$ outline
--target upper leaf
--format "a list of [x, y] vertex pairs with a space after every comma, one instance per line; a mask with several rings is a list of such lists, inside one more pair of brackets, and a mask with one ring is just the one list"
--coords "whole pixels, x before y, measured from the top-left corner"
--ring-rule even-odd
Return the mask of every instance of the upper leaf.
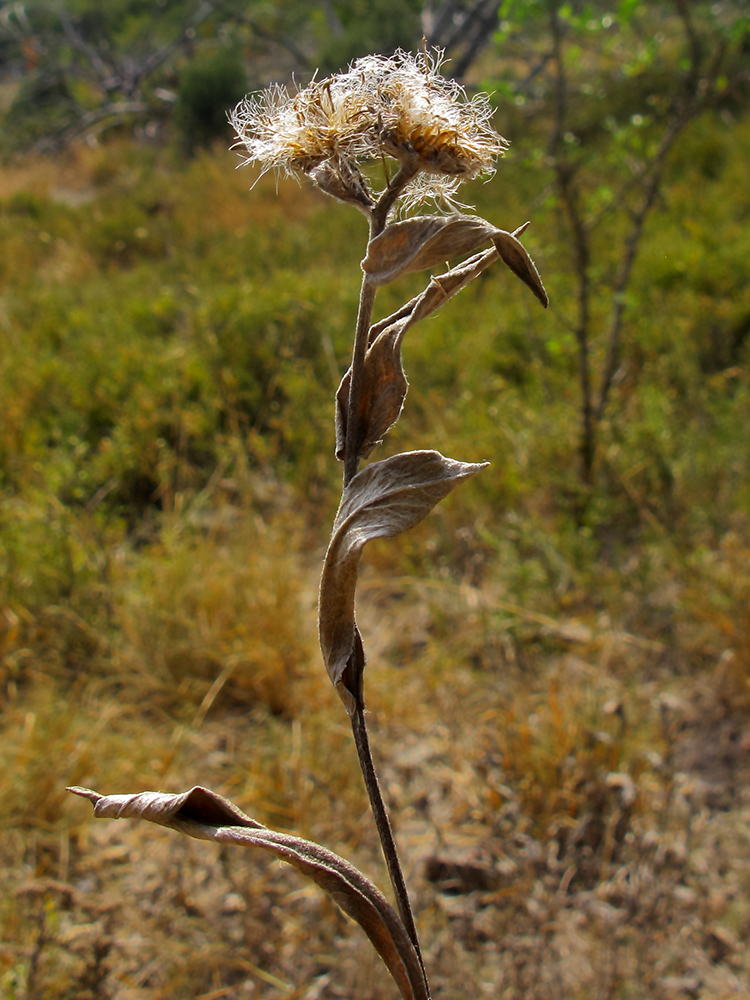
[[71, 786], [70, 791], [92, 801], [96, 817], [143, 819], [178, 831], [194, 838], [267, 850], [291, 865], [329, 894], [341, 908], [362, 927], [399, 987], [403, 1000], [429, 1000], [429, 991], [419, 959], [402, 921], [376, 886], [344, 859], [316, 843], [271, 830], [246, 815], [231, 802], [209, 789], [197, 786], [187, 792], [175, 795], [158, 792], [104, 796], [88, 789]]
[[545, 308], [548, 304], [548, 297], [534, 262], [517, 237], [528, 227], [528, 222], [513, 233], [498, 229], [482, 218], [458, 215], [446, 217], [420, 216], [389, 225], [380, 235], [369, 242], [367, 253], [361, 266], [370, 281], [376, 285], [384, 284], [403, 274], [429, 269], [460, 255], [474, 251], [490, 241], [494, 242], [498, 254], [504, 262], [534, 293]]
[[[526, 283], [545, 307], [548, 301], [546, 292], [533, 262], [517, 238], [528, 226], [528, 222], [511, 234], [501, 230], [493, 230], [494, 247], [474, 255], [448, 271], [432, 278], [425, 290], [394, 313], [370, 328], [363, 372], [363, 388], [359, 406], [357, 458], [366, 458], [400, 416], [408, 386], [401, 360], [401, 348], [405, 332], [417, 322], [432, 314], [500, 257]], [[336, 429], [336, 457], [343, 460], [348, 419], [348, 405], [351, 370], [347, 370], [336, 393], [335, 425]]]
[[365, 467], [345, 486], [322, 571], [319, 600], [319, 634], [322, 653], [330, 677], [350, 715], [355, 710], [359, 681], [344, 675], [355, 648], [357, 633], [354, 610], [359, 561], [364, 545], [372, 539], [392, 537], [415, 526], [459, 483], [484, 467], [488, 463], [465, 463], [447, 458], [435, 451], [416, 451], [397, 455]]
[[388, 225], [381, 234], [369, 242], [366, 255], [361, 265], [369, 280], [376, 285], [385, 284], [404, 274], [432, 268], [462, 254], [469, 253], [490, 242], [497, 230], [483, 219], [471, 216], [456, 215], [452, 216], [419, 216]]

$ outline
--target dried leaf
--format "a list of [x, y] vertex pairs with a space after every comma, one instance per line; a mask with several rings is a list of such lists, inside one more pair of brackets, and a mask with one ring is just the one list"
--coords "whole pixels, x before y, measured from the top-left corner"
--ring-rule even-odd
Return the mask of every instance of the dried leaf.
[[[364, 388], [360, 403], [358, 457], [366, 458], [400, 416], [408, 386], [401, 363], [401, 346], [405, 332], [417, 322], [432, 314], [499, 258], [530, 287], [545, 308], [548, 304], [548, 297], [535, 265], [518, 238], [531, 223], [527, 222], [512, 233], [492, 229], [493, 248], [474, 255], [443, 274], [432, 277], [426, 289], [388, 317], [371, 327], [368, 338], [369, 345], [364, 367]], [[336, 457], [343, 460], [347, 425], [350, 370], [343, 377], [336, 394]]]
[[426, 290], [417, 298], [409, 319], [409, 326], [429, 316], [465, 287], [498, 258], [496, 249], [490, 249], [476, 255], [442, 275], [432, 276]]
[[366, 255], [360, 266], [373, 284], [378, 285], [388, 283], [400, 275], [432, 268], [460, 255], [474, 251], [492, 240], [497, 230], [482, 218], [458, 215], [454, 216], [421, 216], [388, 225], [380, 235], [369, 242]]
[[549, 299], [537, 269], [533, 261], [526, 250], [515, 235], [498, 229], [493, 236], [493, 241], [500, 256], [506, 265], [529, 287], [545, 308], [548, 306]]
[[[364, 385], [360, 404], [358, 458], [366, 458], [399, 418], [408, 387], [401, 361], [401, 347], [405, 332], [418, 321], [427, 317], [460, 291], [499, 257], [497, 250], [493, 248], [475, 255], [444, 274], [431, 278], [427, 288], [390, 316], [371, 327], [368, 338], [369, 345], [363, 372]], [[349, 369], [342, 379], [336, 394], [335, 426], [336, 438], [336, 456], [340, 461], [344, 458], [351, 370]], [[530, 223], [526, 223], [514, 235], [521, 233]]]
[[[408, 387], [401, 361], [401, 345], [404, 332], [411, 323], [404, 322], [393, 325], [382, 332], [369, 347], [364, 362], [362, 394], [360, 398], [357, 452], [358, 458], [367, 458], [375, 446], [380, 443], [389, 429], [399, 418]], [[342, 379], [336, 394], [335, 430], [336, 436], [336, 457], [343, 461], [345, 449], [351, 369], [349, 369]]]
[[377, 887], [347, 861], [315, 843], [271, 830], [247, 816], [228, 800], [206, 788], [197, 786], [187, 792], [175, 795], [157, 792], [103, 796], [95, 791], [71, 786], [70, 791], [92, 801], [96, 817], [144, 819], [199, 839], [267, 850], [294, 867], [328, 893], [345, 912], [360, 924], [398, 985], [403, 1000], [429, 1000], [429, 992], [420, 962], [401, 920]]
[[488, 463], [465, 463], [446, 458], [436, 451], [416, 451], [402, 454], [368, 465], [354, 477], [345, 488], [333, 527], [331, 540], [325, 558], [321, 580], [319, 602], [319, 631], [322, 653], [329, 675], [348, 711], [352, 713], [356, 707], [356, 677], [348, 677], [346, 673], [356, 649], [358, 634], [354, 615], [355, 593], [359, 562], [364, 545], [372, 539], [392, 537], [415, 526], [459, 483], [484, 467]]
[[[501, 256], [497, 246], [476, 254], [445, 273], [432, 277], [426, 289], [395, 312], [372, 326], [369, 333], [369, 342], [371, 345], [385, 329], [398, 323], [404, 323], [401, 335], [416, 322], [429, 316], [465, 287]], [[511, 233], [494, 229], [493, 238], [503, 243], [506, 264], [510, 267], [509, 260], [514, 260], [514, 273], [531, 268], [530, 275], [535, 275], [539, 286], [532, 288], [544, 306], [548, 304], [547, 296], [533, 262], [517, 238], [531, 225], [528, 221]]]
[[321, 190], [340, 201], [354, 205], [366, 214], [370, 213], [375, 206], [375, 202], [365, 180], [356, 166], [352, 162], [342, 159], [334, 165], [328, 161], [320, 164], [308, 171], [308, 175]]

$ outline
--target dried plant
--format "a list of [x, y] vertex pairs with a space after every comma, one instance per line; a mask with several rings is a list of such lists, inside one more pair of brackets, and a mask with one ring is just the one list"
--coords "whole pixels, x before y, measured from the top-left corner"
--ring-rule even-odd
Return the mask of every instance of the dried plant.
[[[178, 795], [154, 792], [105, 796], [76, 786], [70, 790], [92, 801], [97, 817], [146, 819], [197, 838], [262, 848], [285, 860], [329, 893], [340, 907], [362, 926], [407, 1000], [428, 1000], [430, 993], [413, 915], [387, 812], [369, 748], [364, 699], [365, 650], [355, 617], [355, 593], [361, 552], [368, 540], [392, 537], [418, 524], [453, 488], [487, 464], [456, 461], [431, 450], [402, 453], [357, 469], [398, 419], [409, 387], [401, 363], [401, 344], [408, 329], [437, 310], [499, 258], [547, 305], [547, 296], [534, 264], [518, 239], [528, 223], [511, 234], [459, 209], [455, 196], [461, 181], [492, 173], [508, 143], [490, 127], [491, 108], [484, 94], [469, 100], [460, 86], [439, 75], [440, 53], [415, 55], [399, 52], [388, 58], [372, 56], [356, 61], [347, 72], [313, 83], [292, 95], [277, 87], [243, 102], [230, 117], [249, 161], [267, 170], [306, 174], [321, 191], [356, 207], [368, 217], [369, 229], [351, 366], [335, 394], [336, 457], [343, 462], [343, 490], [322, 572], [319, 601], [319, 638], [325, 666], [351, 720], [356, 749], [395, 896], [396, 911], [372, 882], [341, 858], [317, 844], [265, 828], [215, 792], [199, 787]], [[429, 270], [466, 253], [472, 256], [429, 281], [424, 291], [382, 321], [371, 323], [377, 288], [407, 273]], [[402, 215], [431, 199], [443, 206], [445, 215]], [[384, 168], [384, 186], [377, 190], [363, 164], [379, 160]]]

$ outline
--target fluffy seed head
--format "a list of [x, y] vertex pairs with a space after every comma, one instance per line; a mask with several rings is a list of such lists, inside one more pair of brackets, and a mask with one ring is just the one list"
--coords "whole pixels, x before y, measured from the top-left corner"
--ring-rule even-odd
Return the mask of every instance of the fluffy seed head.
[[[336, 175], [336, 188], [349, 186], [353, 176], [361, 183], [357, 162], [389, 156], [416, 170], [416, 182], [412, 187], [413, 202], [431, 198], [451, 202], [460, 182], [494, 172], [495, 159], [503, 154], [508, 144], [491, 126], [492, 108], [486, 95], [481, 94], [469, 99], [461, 86], [439, 74], [442, 53], [413, 55], [399, 50], [392, 57], [368, 56], [355, 61], [346, 72], [315, 82], [292, 94], [278, 85], [240, 103], [229, 118], [247, 155], [246, 162], [259, 163], [263, 172], [273, 169], [311, 174], [325, 164], [325, 176]], [[364, 204], [362, 193], [348, 199]]]

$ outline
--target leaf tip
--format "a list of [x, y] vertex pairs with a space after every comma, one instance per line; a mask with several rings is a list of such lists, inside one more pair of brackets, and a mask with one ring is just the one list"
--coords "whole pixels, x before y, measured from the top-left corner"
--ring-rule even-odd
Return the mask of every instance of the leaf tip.
[[496, 230], [493, 236], [493, 241], [498, 254], [503, 261], [516, 276], [527, 285], [545, 309], [549, 305], [549, 299], [536, 266], [527, 251], [517, 238], [527, 227], [530, 223], [526, 223], [512, 234], [501, 230]]
[[531, 224], [531, 220], [528, 220], [515, 230], [511, 234], [514, 238], [519, 239], [520, 237], [526, 230]]
[[88, 799], [95, 807], [103, 796], [96, 792], [90, 789], [84, 788], [80, 786], [67, 786], [66, 790], [78, 796]]

